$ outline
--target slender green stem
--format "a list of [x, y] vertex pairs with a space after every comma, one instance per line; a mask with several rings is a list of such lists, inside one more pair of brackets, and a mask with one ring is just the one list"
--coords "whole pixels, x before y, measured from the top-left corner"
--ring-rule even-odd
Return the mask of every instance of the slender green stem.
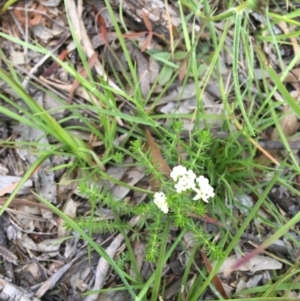
[[251, 135], [255, 135], [245, 109], [243, 101], [243, 97], [241, 93], [240, 87], [239, 76], [239, 71], [238, 73], [239, 67], [238, 63], [239, 61], [239, 50], [240, 42], [241, 24], [243, 17], [243, 11], [241, 10], [242, 11], [236, 13], [235, 20], [234, 40], [233, 41], [233, 77], [235, 89], [236, 96], [236, 100], [237, 100], [244, 119], [248, 129]]

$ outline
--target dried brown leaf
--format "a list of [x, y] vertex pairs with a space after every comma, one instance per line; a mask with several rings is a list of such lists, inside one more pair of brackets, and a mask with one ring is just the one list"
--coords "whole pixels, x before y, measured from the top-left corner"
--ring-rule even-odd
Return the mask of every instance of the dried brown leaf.
[[[299, 127], [299, 123], [297, 115], [292, 111], [288, 105], [286, 105], [282, 113], [285, 116], [280, 120], [279, 125], [283, 132], [286, 137], [290, 137], [296, 133]], [[273, 149], [272, 151], [272, 149], [268, 151], [268, 154], [275, 158], [279, 161], [282, 159], [282, 153], [277, 150]], [[262, 153], [259, 157], [258, 160], [261, 165], [263, 165], [268, 166], [270, 163], [269, 159], [266, 155]], [[278, 140], [279, 136], [278, 130], [279, 129], [275, 128], [274, 129], [270, 136], [270, 140]]]
[[4, 196], [3, 195], [10, 192], [14, 190], [19, 183], [20, 182], [15, 182], [17, 183], [13, 183], [0, 190], [0, 196]]
[[100, 31], [102, 35], [100, 36], [103, 40], [105, 44], [108, 42], [107, 36], [107, 32], [106, 23], [104, 19], [100, 13], [97, 9], [93, 4], [93, 11], [95, 15]]
[[[213, 284], [217, 290], [224, 299], [228, 299], [227, 293], [226, 292], [221, 281], [217, 275], [215, 275], [212, 280]], [[212, 271], [212, 266], [208, 259], [206, 255], [203, 251], [200, 251], [200, 253], [205, 265], [208, 272], [209, 273], [213, 272]]]
[[186, 74], [187, 66], [187, 60], [184, 60], [180, 68], [179, 76], [179, 80], [182, 81], [184, 78]]
[[43, 16], [41, 13], [47, 14], [47, 10], [46, 9], [42, 4], [34, 5], [30, 8], [29, 12], [28, 13], [28, 8], [26, 12], [25, 9], [24, 3], [19, 2], [13, 9], [13, 13], [15, 17], [22, 25], [23, 26], [27, 26], [31, 27], [35, 26], [39, 24], [43, 21]]
[[[152, 163], [157, 169], [157, 171], [164, 175], [169, 176], [171, 171], [170, 167], [169, 166], [162, 156], [161, 152], [150, 132], [148, 128], [145, 128], [145, 132], [147, 141], [146, 147], [150, 150], [150, 152]], [[150, 179], [150, 184], [153, 191], [157, 191], [161, 188], [161, 183], [152, 179], [151, 181]]]
[[[283, 82], [288, 83], [299, 83], [300, 73], [300, 68], [298, 67], [299, 68], [295, 68], [289, 72], [285, 78], [284, 77]], [[281, 73], [277, 74], [280, 76], [283, 74]]]
[[[9, 207], [21, 206], [25, 206], [34, 207], [42, 209], [49, 210], [49, 208], [45, 205], [38, 203], [19, 198], [14, 198], [9, 205]], [[0, 198], [0, 205], [2, 205], [8, 200], [8, 196], [7, 198]]]
[[[56, 61], [52, 63], [49, 68], [48, 67], [42, 75], [44, 77], [48, 77], [54, 73], [59, 67], [58, 61], [57, 63]], [[59, 60], [64, 61], [68, 54], [68, 50], [66, 49], [62, 51], [58, 57]]]
[[264, 270], [277, 270], [282, 268], [282, 263], [275, 259], [268, 256], [264, 256], [256, 254], [249, 257], [245, 256], [237, 260], [236, 256], [234, 255], [227, 258], [226, 259], [220, 268], [218, 272], [219, 273], [229, 274], [230, 272], [237, 271], [249, 271], [253, 273]]
[[141, 48], [142, 53], [143, 52], [148, 49], [149, 45], [150, 45], [152, 40], [153, 34], [151, 31], [147, 36]]
[[[289, 105], [286, 105], [283, 110], [282, 115], [284, 115], [284, 117], [280, 120], [279, 124], [282, 129], [282, 130], [286, 137], [288, 137], [294, 135], [297, 131], [299, 127], [298, 117], [297, 116], [291, 109]], [[275, 140], [280, 137], [279, 136], [277, 128], [275, 128], [272, 133], [271, 136], [271, 140]]]
[[152, 25], [145, 10], [142, 10], [142, 16], [144, 23], [146, 27], [149, 32], [152, 32]]

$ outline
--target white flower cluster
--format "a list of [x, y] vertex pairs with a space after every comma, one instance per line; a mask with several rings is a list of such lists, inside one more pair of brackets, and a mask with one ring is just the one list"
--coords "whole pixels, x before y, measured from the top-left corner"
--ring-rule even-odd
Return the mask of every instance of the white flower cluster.
[[165, 214], [168, 213], [169, 207], [168, 209], [168, 205], [167, 203], [165, 194], [162, 192], [156, 192], [154, 195], [154, 203], [158, 206], [160, 210], [164, 212]]
[[192, 170], [187, 170], [186, 167], [180, 165], [175, 167], [174, 167], [170, 175], [173, 180], [178, 182], [175, 186], [176, 191], [179, 193], [192, 189], [196, 192], [196, 196], [192, 200], [197, 200], [201, 199], [205, 202], [208, 202], [208, 199], [215, 196], [213, 187], [210, 186], [208, 179], [201, 175], [198, 178]]
[[[203, 201], [207, 203], [208, 199], [215, 196], [214, 189], [209, 183], [208, 179], [201, 175], [197, 177], [192, 170], [187, 170], [185, 166], [181, 165], [174, 167], [170, 175], [170, 176], [176, 183], [174, 187], [177, 193], [180, 193], [191, 189], [195, 191], [196, 195], [192, 200], [198, 200], [202, 199]], [[154, 203], [165, 213], [167, 213], [169, 209], [167, 203], [165, 194], [162, 192], [157, 192], [154, 196]]]

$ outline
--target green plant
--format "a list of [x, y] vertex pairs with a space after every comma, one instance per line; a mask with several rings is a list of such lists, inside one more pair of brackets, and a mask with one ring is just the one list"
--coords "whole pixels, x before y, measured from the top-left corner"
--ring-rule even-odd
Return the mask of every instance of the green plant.
[[[39, 148], [39, 143], [2, 142], [4, 146], [33, 147], [38, 158], [26, 173], [17, 187], [1, 210], [5, 210], [20, 188], [44, 160], [55, 155], [72, 158], [71, 162], [61, 165], [55, 169], [79, 170], [82, 175], [79, 190], [90, 200], [91, 208], [89, 217], [72, 220], [51, 204], [42, 199], [53, 211], [66, 221], [67, 226], [78, 232], [93, 248], [111, 264], [123, 283], [121, 289], [126, 289], [135, 300], [146, 300], [148, 291], [152, 291], [151, 300], [157, 300], [159, 294], [165, 290], [162, 273], [164, 265], [178, 245], [190, 257], [182, 278], [182, 284], [186, 289], [186, 296], [178, 294], [178, 300], [198, 300], [201, 294], [209, 287], [213, 290], [212, 280], [222, 263], [233, 251], [238, 252], [239, 239], [253, 220], [271, 228], [275, 233], [262, 246], [266, 246], [279, 237], [285, 235], [286, 240], [299, 248], [299, 243], [287, 231], [294, 231], [299, 215], [290, 220], [281, 214], [267, 196], [274, 184], [282, 185], [292, 196], [299, 197], [295, 178], [299, 173], [299, 164], [281, 127], [279, 109], [283, 102], [288, 104], [296, 115], [300, 116], [299, 107], [282, 81], [299, 60], [299, 52], [288, 64], [281, 58], [280, 45], [290, 45], [289, 38], [299, 38], [298, 30], [276, 36], [272, 27], [279, 22], [285, 22], [291, 26], [299, 26], [300, 9], [287, 13], [271, 12], [262, 1], [246, 1], [238, 4], [234, 1], [224, 1], [218, 6], [218, 1], [202, 1], [184, 0], [178, 2], [182, 27], [178, 28], [180, 37], [170, 47], [159, 51], [147, 50], [149, 57], [163, 64], [162, 70], [147, 96], [143, 97], [139, 86], [140, 82], [124, 36], [125, 25], [121, 28], [108, 1], [106, 3], [129, 70], [122, 70], [122, 79], [115, 70], [110, 70], [122, 90], [110, 85], [106, 77], [93, 77], [87, 58], [70, 20], [69, 25], [80, 61], [87, 71], [88, 77], [83, 77], [70, 62], [62, 62], [50, 51], [37, 44], [25, 42], [2, 32], [0, 36], [11, 43], [49, 57], [58, 64], [87, 91], [88, 101], [70, 105], [63, 99], [56, 95], [61, 105], [60, 109], [68, 109], [74, 118], [82, 120], [84, 126], [103, 146], [100, 151], [70, 133], [74, 128], [61, 126], [68, 119], [55, 120], [48, 111], [43, 110], [21, 85], [23, 75], [14, 69], [8, 58], [1, 52], [6, 71], [0, 70], [0, 77], [15, 90], [26, 106], [19, 106], [2, 92], [1, 98], [22, 113], [17, 115], [2, 105], [0, 112], [28, 126], [43, 130], [44, 135], [51, 136], [54, 143], [46, 149]], [[190, 186], [184, 191], [177, 192], [179, 179], [172, 180], [160, 172], [159, 163], [153, 165], [152, 152], [145, 152], [143, 125], [149, 126], [159, 144], [164, 158], [171, 167], [181, 164], [197, 175], [204, 175], [215, 189], [206, 194], [198, 187]], [[195, 86], [195, 112], [180, 114], [175, 111], [165, 114], [158, 113], [155, 106], [179, 76], [183, 90], [191, 79]], [[280, 140], [288, 152], [286, 160], [278, 167], [266, 166], [255, 160], [259, 146], [256, 140], [259, 135], [272, 126], [277, 128]], [[126, 157], [134, 158], [131, 164], [144, 169], [149, 179], [160, 183], [160, 191], [156, 194], [146, 189], [130, 185], [109, 175], [104, 168], [114, 165], [123, 165]], [[94, 231], [113, 234], [122, 233], [126, 243], [127, 252], [115, 262], [93, 240]], [[131, 200], [116, 200], [108, 190], [94, 186], [94, 181], [109, 181], [134, 191], [148, 194], [148, 199], [136, 206]], [[147, 260], [156, 261], [156, 267], [145, 283], [140, 277], [131, 243], [136, 240], [144, 240], [146, 234], [147, 243], [146, 254]], [[204, 107], [204, 92], [211, 81], [217, 81], [220, 98], [224, 106], [222, 114], [208, 114]], [[291, 290], [293, 280], [278, 274], [278, 287], [271, 283], [263, 292], [259, 287], [249, 290], [254, 297], [272, 298], [277, 290]], [[214, 241], [199, 222], [205, 213], [226, 225], [230, 221], [231, 230], [220, 227], [220, 239]], [[247, 194], [256, 197], [256, 203], [249, 211], [249, 215], [235, 219], [233, 209], [239, 201], [237, 197]], [[209, 259], [219, 258], [211, 273], [207, 273], [193, 261], [198, 247], [207, 251]], [[282, 72], [281, 76], [269, 63], [269, 59], [262, 49], [263, 44], [272, 42]], [[179, 244], [185, 231], [191, 231], [197, 243], [191, 252]], [[252, 10], [258, 10], [264, 22], [260, 29], [253, 32], [249, 16]], [[212, 121], [220, 122], [220, 129], [229, 135], [224, 140], [209, 130]], [[197, 32], [187, 24], [187, 12], [190, 17], [201, 18], [201, 29]], [[135, 268], [136, 279], [132, 279], [122, 268], [128, 259]], [[232, 58], [231, 74], [228, 69], [225, 77], [222, 58], [225, 54]], [[99, 206], [109, 208], [114, 214], [110, 219], [96, 214]], [[175, 225], [180, 230], [177, 238], [170, 242], [168, 229]], [[182, 139], [183, 123], [187, 119], [191, 121], [190, 133]], [[132, 227], [127, 223], [128, 217], [141, 216], [138, 226]], [[197, 271], [196, 279], [188, 289], [188, 277], [193, 269]], [[32, 80], [31, 85], [50, 94], [48, 90]], [[270, 213], [268, 218], [263, 217], [259, 212], [262, 207]], [[276, 93], [283, 96], [284, 102], [273, 101]], [[289, 261], [295, 275], [299, 270], [299, 266]], [[121, 99], [130, 108], [126, 111], [118, 104]], [[248, 77], [242, 82], [240, 75], [243, 67]], [[93, 112], [94, 119], [86, 118], [85, 111]], [[156, 85], [164, 85], [158, 94], [154, 94]], [[120, 135], [126, 136], [119, 144], [114, 143]], [[271, 175], [271, 180], [264, 180], [266, 171]], [[192, 198], [204, 197], [208, 204]], [[257, 68], [263, 75], [262, 79], [257, 78]], [[208, 130], [201, 130], [201, 124]], [[203, 33], [209, 34], [203, 39]]]
[[[98, 187], [82, 182], [79, 186], [79, 190], [81, 194], [86, 196], [92, 204], [92, 209], [97, 206], [110, 208], [116, 216], [132, 216], [137, 215], [141, 216], [142, 222], [146, 226], [144, 230], [147, 234], [147, 238], [146, 259], [150, 261], [157, 261], [159, 254], [160, 246], [162, 243], [163, 231], [169, 219], [175, 227], [179, 227], [184, 231], [192, 231], [195, 235], [195, 239], [199, 245], [206, 249], [215, 257], [219, 257], [221, 253], [220, 249], [211, 243], [209, 235], [205, 234], [201, 229], [191, 218], [192, 213], [200, 218], [205, 214], [205, 206], [200, 200], [207, 202], [210, 197], [214, 197], [213, 189], [209, 184], [208, 179], [202, 176], [197, 177], [194, 172], [180, 165], [174, 168], [171, 174], [173, 181], [167, 180], [157, 170], [157, 166], [153, 165], [150, 153], [143, 151], [144, 147], [138, 139], [131, 144], [132, 154], [139, 166], [145, 168], [145, 173], [161, 183], [162, 190], [166, 192], [167, 196], [162, 192], [154, 194], [154, 199], [136, 206], [121, 200], [119, 201], [115, 200], [111, 194], [104, 190], [100, 192]], [[92, 213], [92, 219], [84, 221], [79, 219], [78, 225], [84, 229], [89, 228], [91, 232], [96, 230], [102, 232], [115, 232], [121, 229], [129, 229], [125, 221], [121, 223], [119, 219], [110, 221], [103, 219], [96, 221]], [[205, 173], [205, 163], [209, 156], [206, 149], [212, 144], [212, 138], [207, 131], [201, 131], [199, 135], [201, 142], [195, 157], [191, 160], [185, 160], [191, 162], [190, 167], [194, 167], [195, 170], [200, 169]], [[200, 165], [202, 168], [195, 168]]]

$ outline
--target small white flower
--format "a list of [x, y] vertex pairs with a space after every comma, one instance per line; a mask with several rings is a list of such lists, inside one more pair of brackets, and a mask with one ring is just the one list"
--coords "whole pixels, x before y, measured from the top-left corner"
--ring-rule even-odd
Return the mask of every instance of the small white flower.
[[196, 182], [198, 183], [199, 187], [205, 186], [209, 186], [209, 180], [203, 176], [202, 175], [198, 177], [197, 176]]
[[191, 170], [187, 170], [185, 166], [180, 165], [175, 167], [174, 167], [170, 175], [173, 180], [178, 182], [174, 186], [178, 194], [179, 193], [186, 191], [195, 187], [195, 181], [196, 177], [195, 173]]
[[196, 180], [196, 181], [199, 186], [199, 188], [194, 188], [195, 193], [196, 191], [196, 195], [193, 199], [193, 200], [197, 200], [201, 199], [205, 202], [208, 202], [208, 199], [215, 196], [214, 189], [209, 183], [209, 180], [203, 176], [199, 176]]
[[154, 199], [159, 200], [161, 200], [166, 201], [166, 197], [164, 193], [162, 192], [156, 192], [154, 195]]
[[178, 194], [179, 193], [186, 191], [190, 189], [194, 189], [195, 187], [195, 183], [194, 179], [187, 176], [184, 176], [180, 177], [176, 185], [174, 186]]
[[178, 183], [174, 185], [174, 189], [175, 188], [177, 193], [180, 193], [184, 191], [184, 187], [179, 183], [178, 185]]
[[216, 195], [212, 192], [211, 191], [209, 192], [202, 189], [195, 188], [194, 190], [197, 194], [196, 195], [193, 199], [194, 200], [198, 200], [202, 199], [204, 202], [208, 203], [208, 199], [215, 196]]
[[159, 209], [165, 213], [168, 213], [169, 207], [168, 209], [168, 205], [166, 201], [166, 197], [164, 193], [162, 192], [156, 192], [154, 195], [154, 202], [158, 207]]
[[196, 196], [192, 199], [194, 200], [198, 200], [202, 199], [204, 202], [208, 202], [207, 198], [206, 198], [203, 190], [201, 189], [195, 188], [194, 191], [196, 192]]
[[189, 170], [187, 171], [185, 176], [190, 180], [188, 181], [193, 181], [194, 182], [196, 178], [196, 174], [191, 170]]
[[186, 174], [187, 172], [187, 171], [186, 167], [182, 166], [183, 165], [178, 165], [173, 168], [171, 174], [170, 172], [170, 177], [175, 181], [177, 181], [179, 177], [180, 177]]
[[166, 214], [168, 213], [169, 209], [167, 204], [164, 205], [160, 207], [159, 207], [162, 212]]

